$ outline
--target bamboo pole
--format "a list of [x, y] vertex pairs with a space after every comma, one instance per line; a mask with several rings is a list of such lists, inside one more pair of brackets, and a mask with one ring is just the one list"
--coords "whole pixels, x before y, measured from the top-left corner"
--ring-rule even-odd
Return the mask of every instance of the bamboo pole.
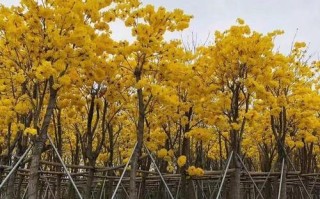
[[135, 145], [129, 158], [128, 161], [125, 166], [124, 171], [123, 171], [119, 180], [112, 196], [111, 199], [114, 199], [116, 195], [118, 189], [122, 180], [122, 177], [123, 179], [125, 173], [128, 166], [131, 161], [131, 159], [137, 145], [137, 143], [135, 143]]
[[229, 166], [233, 155], [233, 150], [231, 153], [227, 164], [225, 170], [221, 183], [219, 187], [219, 189], [216, 199], [218, 199], [221, 193], [221, 192], [225, 179]]
[[284, 165], [284, 161], [285, 161], [283, 158], [282, 162], [281, 175], [279, 184], [278, 199], [280, 199], [281, 195], [282, 183], [283, 177]]
[[34, 145], [31, 145], [20, 158], [18, 161], [14, 166], [9, 173], [5, 178], [0, 185], [0, 191], [1, 189], [12, 174], [17, 168], [28, 153], [31, 149], [33, 146]]
[[48, 133], [47, 135], [49, 140], [61, 163], [69, 178], [78, 195], [80, 199], [84, 199], [83, 198], [80, 193], [77, 187], [70, 174], [59, 153], [52, 140], [50, 136], [49, 135]]
[[145, 148], [150, 157], [156, 168], [156, 169], [160, 176], [162, 181], [164, 184], [166, 188], [171, 199], [175, 199], [174, 198], [165, 180], [164, 179], [164, 178], [159, 169], [153, 157], [152, 156], [152, 155], [147, 147], [144, 145]]

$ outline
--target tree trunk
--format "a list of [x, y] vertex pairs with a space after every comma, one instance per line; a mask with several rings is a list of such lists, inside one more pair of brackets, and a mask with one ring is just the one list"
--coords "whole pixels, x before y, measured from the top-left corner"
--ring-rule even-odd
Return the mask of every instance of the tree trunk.
[[[146, 179], [148, 175], [148, 173], [142, 173], [142, 177], [141, 188], [140, 192], [139, 199], [144, 199], [146, 196]], [[143, 160], [142, 166], [142, 170], [147, 171], [149, 171], [151, 163], [150, 158], [145, 158], [147, 159]]]
[[62, 176], [61, 175], [57, 175], [56, 184], [56, 190], [55, 195], [57, 199], [61, 199], [62, 198], [61, 193], [62, 189], [61, 182], [61, 178]]
[[[114, 134], [113, 125], [109, 123], [107, 127], [108, 132], [109, 136], [109, 146], [110, 146], [108, 150], [110, 155], [109, 154], [109, 159], [106, 165], [104, 166], [108, 167], [112, 167], [113, 166], [114, 148]], [[106, 194], [106, 199], [111, 199], [113, 192], [113, 184], [114, 180], [115, 179], [111, 178], [106, 182], [106, 184], [104, 189]], [[108, 171], [108, 176], [115, 176], [114, 171]]]
[[[136, 172], [138, 169], [138, 161], [141, 149], [142, 149], [142, 144], [143, 144], [142, 140], [138, 139], [137, 145], [134, 151], [131, 162], [130, 179], [130, 189], [129, 198], [132, 199], [137, 199], [137, 195], [136, 178]], [[138, 137], [142, 137], [143, 135], [139, 134]]]
[[[132, 156], [131, 165], [130, 175], [129, 190], [129, 198], [132, 199], [136, 199], [137, 197], [136, 176], [136, 172], [138, 168], [138, 161], [143, 144], [144, 129], [145, 113], [145, 105], [143, 99], [143, 92], [141, 88], [139, 88], [138, 90], [137, 88], [138, 106], [139, 115], [138, 118], [138, 123], [136, 132], [137, 140], [137, 144]], [[135, 74], [136, 82], [139, 82], [141, 78], [142, 68], [143, 64], [143, 60], [140, 67], [139, 65], [139, 68], [136, 68], [134, 74]]]
[[240, 148], [240, 137], [238, 131], [234, 130], [231, 130], [231, 148], [234, 153], [233, 154], [231, 165], [231, 168], [235, 169], [235, 170], [231, 176], [229, 197], [227, 198], [234, 199], [240, 199], [241, 197], [240, 185], [241, 181], [240, 182], [241, 168], [241, 164], [237, 156], [238, 154], [239, 156], [241, 151]]
[[37, 140], [34, 146], [32, 156], [30, 170], [29, 180], [29, 184], [27, 198], [30, 199], [38, 199], [37, 195], [38, 191], [39, 181], [39, 175], [38, 171], [40, 164], [41, 153], [44, 147], [44, 142], [40, 141], [42, 140]]
[[42, 124], [39, 136], [36, 138], [32, 153], [29, 180], [29, 184], [27, 196], [28, 199], [38, 199], [37, 193], [38, 193], [39, 174], [38, 171], [40, 164], [41, 154], [44, 148], [45, 143], [47, 139], [47, 130], [48, 130], [52, 115], [53, 115], [53, 111], [55, 107], [57, 94], [57, 90], [54, 90], [52, 87], [54, 83], [53, 81], [53, 77], [51, 76], [49, 80], [50, 82], [50, 95], [49, 100], [44, 118]]
[[86, 182], [86, 186], [85, 190], [84, 199], [90, 199], [91, 197], [92, 186], [94, 178], [94, 169], [89, 169], [89, 172], [88, 177]]
[[[113, 184], [114, 180], [115, 179], [112, 178], [108, 179], [108, 182], [107, 180], [104, 188], [106, 195], [106, 199], [111, 199], [113, 192]], [[108, 176], [114, 176], [114, 175], [113, 171], [109, 171], [108, 174]]]
[[232, 168], [236, 169], [235, 170], [231, 175], [230, 187], [230, 191], [228, 195], [228, 198], [231, 199], [240, 199], [241, 197], [240, 186], [240, 182], [241, 170], [240, 163], [235, 154], [233, 157], [233, 166]]
[[[188, 175], [186, 171], [186, 170], [189, 165], [188, 163], [182, 167], [181, 170], [181, 190], [179, 195], [181, 195], [181, 198], [185, 198], [192, 199], [196, 198], [195, 195], [195, 193], [193, 187], [192, 180], [191, 178], [187, 179]], [[182, 155], [185, 155], [189, 160], [190, 154], [189, 156], [190, 150], [190, 140], [187, 138], [183, 138]], [[188, 126], [187, 128], [189, 128]]]

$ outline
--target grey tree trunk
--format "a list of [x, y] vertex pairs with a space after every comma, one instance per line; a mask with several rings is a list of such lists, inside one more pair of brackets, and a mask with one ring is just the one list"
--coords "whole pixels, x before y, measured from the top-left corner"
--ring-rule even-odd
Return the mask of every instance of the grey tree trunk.
[[84, 197], [84, 199], [90, 199], [91, 197], [92, 186], [94, 178], [94, 169], [89, 169], [89, 172], [86, 184], [85, 192]]
[[143, 100], [142, 89], [138, 89], [138, 93], [139, 111], [139, 115], [137, 131], [137, 145], [134, 151], [131, 162], [130, 179], [130, 187], [129, 198], [132, 199], [136, 199], [137, 197], [136, 177], [136, 172], [138, 168], [138, 161], [143, 144], [144, 124], [145, 117], [144, 108], [144, 104]]
[[[182, 148], [182, 155], [184, 155], [186, 156], [188, 161], [181, 169], [181, 197], [183, 198], [187, 198], [192, 199], [196, 198], [193, 185], [192, 180], [191, 178], [187, 179], [187, 174], [186, 169], [188, 168], [189, 164], [190, 161], [191, 163], [190, 146], [190, 141], [189, 139], [184, 137], [183, 139]], [[190, 107], [189, 111], [185, 113], [185, 115], [188, 119], [189, 122], [186, 124], [183, 130], [184, 134], [190, 131], [191, 130], [190, 125], [191, 118], [193, 111], [192, 107]]]
[[[130, 177], [129, 188], [129, 198], [131, 199], [135, 199], [139, 196], [137, 196], [136, 177], [136, 172], [138, 168], [138, 161], [141, 151], [143, 144], [144, 129], [145, 113], [145, 105], [143, 99], [143, 93], [142, 88], [138, 88], [140, 89], [137, 89], [138, 105], [138, 121], [136, 133], [137, 140], [137, 144], [132, 156], [131, 163]], [[142, 67], [143, 67], [145, 56], [141, 61], [140, 63], [135, 70], [134, 74], [137, 82], [141, 80], [142, 71]]]
[[53, 89], [52, 87], [54, 83], [53, 81], [53, 77], [51, 76], [49, 80], [50, 84], [50, 92], [49, 101], [47, 106], [46, 111], [42, 124], [40, 132], [38, 136], [35, 141], [34, 145], [31, 159], [29, 180], [28, 184], [29, 184], [27, 196], [28, 199], [38, 199], [38, 194], [37, 196], [38, 191], [39, 181], [39, 174], [38, 172], [40, 164], [41, 154], [44, 148], [45, 143], [47, 139], [47, 133], [51, 119], [56, 103], [57, 94], [57, 90]]
[[38, 191], [39, 181], [39, 174], [38, 172], [40, 164], [41, 153], [44, 147], [44, 142], [40, 140], [37, 140], [33, 148], [33, 150], [31, 162], [29, 180], [29, 184], [27, 196], [28, 199], [38, 199], [38, 194], [37, 196]]
[[228, 198], [233, 199], [239, 199], [241, 198], [240, 187], [240, 176], [241, 172], [240, 168], [234, 168], [235, 170], [231, 177], [230, 187], [231, 185], [230, 197]]

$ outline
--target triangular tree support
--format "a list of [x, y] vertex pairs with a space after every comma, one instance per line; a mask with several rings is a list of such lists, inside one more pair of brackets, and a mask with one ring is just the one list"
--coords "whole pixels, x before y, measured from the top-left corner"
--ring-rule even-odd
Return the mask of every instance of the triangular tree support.
[[62, 159], [59, 153], [52, 140], [50, 136], [48, 135], [50, 134], [47, 135], [49, 140], [51, 144], [54, 149], [54, 150], [58, 157], [60, 162], [61, 162], [62, 165], [70, 180], [80, 199], [84, 199], [83, 198], [80, 193], [73, 179], [70, 174], [70, 173], [67, 168]]
[[[54, 198], [55, 199], [56, 198], [55, 195], [52, 190], [50, 186], [50, 184], [47, 178], [48, 177], [45, 177], [45, 181], [47, 184], [47, 188], [45, 192], [45, 196], [47, 194], [48, 188], [51, 194]], [[40, 170], [43, 171], [41, 168], [40, 166]], [[27, 192], [27, 187], [26, 190]], [[43, 198], [45, 198], [44, 196]]]
[[254, 180], [250, 174], [244, 163], [239, 154], [236, 154], [238, 159], [239, 159], [242, 165], [249, 177], [253, 183], [254, 187], [256, 188], [258, 192], [260, 197], [263, 199], [264, 199], [264, 198], [260, 190], [256, 184]]
[[[309, 199], [312, 199], [311, 194], [307, 189], [307, 188], [299, 175], [297, 176], [301, 184]], [[285, 155], [287, 158], [287, 159], [292, 167], [294, 171], [297, 171], [287, 152], [285, 149], [285, 148], [282, 143], [281, 146], [285, 153]]]
[[[227, 164], [225, 168], [223, 177], [221, 181], [221, 183], [219, 187], [218, 193], [217, 194], [216, 199], [220, 199], [219, 198], [221, 194], [222, 188], [224, 184], [225, 179], [227, 174], [228, 168], [229, 170], [230, 163], [232, 159], [232, 157], [234, 154], [234, 152], [232, 151], [229, 157]], [[264, 199], [264, 198], [260, 190], [254, 181], [254, 180], [250, 174], [239, 154], [236, 153], [236, 158], [238, 158], [242, 166], [248, 175], [254, 186], [257, 190], [259, 195], [262, 199]], [[212, 195], [214, 193], [213, 191]]]
[[1, 189], [12, 174], [19, 166], [22, 161], [31, 149], [32, 149], [33, 145], [31, 145], [20, 158], [18, 161], [11, 170], [5, 178], [1, 183], [0, 186], [0, 191]]
[[158, 167], [148, 148], [144, 145], [145, 148], [148, 154], [155, 166], [157, 171], [160, 176], [161, 179], [165, 186], [167, 190], [167, 192], [169, 195], [171, 199], [175, 199], [174, 198], [165, 180]]
[[223, 177], [221, 181], [221, 183], [219, 187], [218, 193], [217, 194], [216, 199], [219, 199], [222, 189], [227, 173], [228, 170], [232, 159], [233, 154], [233, 150], [230, 155], [226, 166], [225, 169]]
[[137, 143], [135, 143], [135, 145], [129, 158], [126, 164], [119, 180], [115, 189], [111, 198], [112, 199], [114, 199], [115, 198], [120, 185], [125, 173], [130, 162], [131, 162], [132, 156], [134, 152], [137, 145]]
[[[14, 171], [18, 168], [20, 164], [24, 159], [32, 148], [33, 146], [34, 145], [30, 145], [29, 147], [19, 159], [18, 161], [11, 170], [5, 178], [1, 183], [0, 186], [0, 191], [1, 189], [4, 185], [6, 182], [10, 177]], [[46, 192], [47, 192], [48, 188], [53, 197], [55, 197], [48, 181], [46, 177], [45, 180], [47, 184]], [[23, 193], [22, 199], [24, 199], [26, 195], [29, 184], [28, 184], [26, 188], [25, 187], [24, 195]]]
[[[175, 199], [174, 198], [165, 180], [156, 163], [153, 157], [148, 148], [144, 145], [144, 147], [146, 150], [148, 155], [151, 159], [161, 179], [164, 184], [168, 194], [169, 195], [171, 199]], [[136, 143], [130, 156], [126, 165], [125, 166], [124, 171], [123, 171], [115, 189], [111, 198], [111, 199], [115, 199], [116, 195], [122, 180], [124, 176], [126, 170], [128, 166], [131, 162], [131, 159], [134, 151], [137, 145], [137, 143]]]
[[285, 159], [283, 159], [282, 162], [281, 173], [279, 185], [278, 196], [278, 197], [276, 198], [281, 199], [281, 191], [282, 187], [283, 175], [287, 175], [285, 174], [284, 173], [284, 167]]

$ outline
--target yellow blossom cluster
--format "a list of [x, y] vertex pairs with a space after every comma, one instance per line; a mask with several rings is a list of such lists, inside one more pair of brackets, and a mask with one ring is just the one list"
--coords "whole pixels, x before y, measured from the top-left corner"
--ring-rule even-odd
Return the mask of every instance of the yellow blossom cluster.
[[168, 155], [168, 151], [164, 148], [160, 149], [157, 153], [157, 155], [159, 158], [163, 158]]
[[24, 131], [25, 134], [36, 135], [37, 134], [37, 130], [33, 128], [26, 128]]
[[187, 159], [185, 155], [182, 155], [178, 157], [177, 162], [177, 163], [179, 167], [183, 167], [186, 163]]
[[100, 153], [97, 159], [98, 162], [102, 164], [106, 162], [107, 161], [109, 157], [109, 153], [107, 152], [103, 153]]
[[32, 105], [30, 100], [28, 96], [26, 95], [24, 95], [19, 98], [17, 103], [14, 108], [15, 111], [20, 114], [25, 114], [29, 112], [29, 110], [33, 109], [32, 108]]
[[159, 129], [155, 129], [157, 130], [152, 131], [149, 136], [150, 140], [146, 142], [146, 144], [150, 151], [156, 151], [159, 147], [163, 147], [166, 139], [167, 137], [167, 136], [164, 132]]
[[210, 129], [202, 128], [195, 128], [193, 129], [187, 133], [186, 134], [185, 136], [189, 138], [193, 138], [197, 140], [206, 142], [210, 140], [212, 136], [212, 133]]
[[[278, 30], [264, 34], [253, 31], [242, 18], [237, 19], [237, 24], [224, 31], [216, 31], [213, 43], [190, 49], [186, 48], [181, 40], [165, 40], [166, 32], [179, 31], [187, 28], [192, 17], [177, 9], [170, 11], [163, 7], [144, 5], [138, 0], [113, 1], [107, 0], [66, 1], [60, 0], [45, 0], [42, 4], [35, 0], [22, 0], [22, 6], [8, 8], [0, 5], [0, 113], [0, 150], [1, 156], [8, 159], [18, 151], [16, 147], [27, 147], [28, 142], [48, 134], [60, 145], [65, 161], [69, 163], [79, 160], [79, 164], [95, 164], [102, 165], [106, 163], [116, 165], [127, 163], [131, 154], [146, 156], [146, 150], [139, 144], [139, 153], [133, 153], [133, 147], [137, 141], [144, 144], [157, 157], [157, 163], [163, 164], [168, 173], [180, 172], [184, 175], [186, 171], [189, 176], [204, 176], [204, 170], [218, 165], [222, 159], [226, 159], [231, 150], [244, 155], [256, 169], [267, 163], [273, 164], [281, 153], [276, 146], [279, 141], [283, 142], [284, 148], [292, 150], [292, 155], [298, 162], [306, 159], [305, 154], [311, 154], [310, 165], [318, 164], [320, 148], [320, 124], [319, 115], [320, 105], [319, 84], [320, 61], [316, 61], [311, 64], [303, 60], [305, 56], [306, 44], [302, 42], [295, 43], [289, 56], [274, 50], [274, 38], [283, 32]], [[113, 27], [110, 23], [120, 20], [130, 30], [133, 41], [124, 40], [119, 41], [111, 37]], [[40, 158], [48, 158], [47, 151]], [[131, 160], [137, 160], [142, 157], [136, 157]], [[300, 153], [302, 149], [308, 153]]]
[[204, 170], [202, 168], [193, 166], [189, 166], [191, 167], [188, 167], [187, 172], [190, 176], [203, 176], [204, 174]]

